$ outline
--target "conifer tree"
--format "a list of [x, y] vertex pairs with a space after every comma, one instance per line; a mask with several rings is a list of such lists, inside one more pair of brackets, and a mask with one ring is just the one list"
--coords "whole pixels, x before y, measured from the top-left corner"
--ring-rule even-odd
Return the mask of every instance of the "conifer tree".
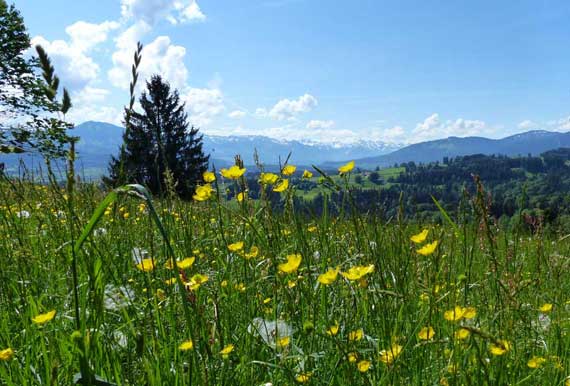
[[113, 185], [124, 183], [119, 176], [123, 175], [126, 181], [139, 183], [145, 185], [155, 194], [163, 194], [166, 189], [166, 175], [170, 174], [175, 182], [175, 190], [183, 198], [190, 198], [196, 184], [200, 179], [208, 164], [209, 156], [205, 155], [202, 148], [202, 136], [196, 128], [190, 127], [184, 110], [185, 106], [181, 101], [177, 90], [172, 90], [169, 84], [158, 75], [153, 75], [146, 85], [148, 89], [143, 92], [139, 100], [142, 112], [130, 112], [128, 129], [124, 135], [124, 145], [118, 157], [112, 159], [109, 169], [110, 176], [106, 181]]

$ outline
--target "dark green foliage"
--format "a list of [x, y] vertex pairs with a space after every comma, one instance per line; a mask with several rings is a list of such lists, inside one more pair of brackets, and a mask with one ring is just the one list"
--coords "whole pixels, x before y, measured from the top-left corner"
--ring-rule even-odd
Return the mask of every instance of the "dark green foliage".
[[[25, 27], [23, 19], [13, 5], [9, 7], [5, 0], [0, 1], [0, 153], [20, 153], [26, 151], [38, 151], [47, 157], [62, 156], [66, 154], [65, 146], [71, 139], [65, 132], [73, 126], [56, 116], [57, 113], [66, 113], [72, 105], [69, 95], [65, 89], [62, 103], [56, 100], [60, 79], [55, 75], [53, 67], [46, 53], [40, 46], [36, 47], [39, 58], [26, 59], [24, 54], [30, 47], [30, 40]], [[43, 78], [37, 74], [37, 70], [42, 72]]]
[[143, 113], [131, 112], [129, 118], [130, 124], [124, 135], [124, 148], [118, 158], [114, 158], [111, 162], [109, 170], [111, 177], [106, 181], [112, 185], [117, 184], [121, 166], [126, 180], [147, 186], [155, 194], [161, 194], [165, 192], [167, 187], [166, 177], [167, 171], [174, 179], [176, 193], [185, 198], [191, 197], [195, 186], [200, 179], [208, 164], [209, 156], [204, 155], [202, 148], [202, 137], [194, 127], [188, 128], [187, 115], [184, 111], [184, 103], [181, 103], [178, 92], [171, 89], [168, 83], [164, 82], [160, 76], [155, 75], [147, 83], [147, 91], [143, 92], [140, 102]]

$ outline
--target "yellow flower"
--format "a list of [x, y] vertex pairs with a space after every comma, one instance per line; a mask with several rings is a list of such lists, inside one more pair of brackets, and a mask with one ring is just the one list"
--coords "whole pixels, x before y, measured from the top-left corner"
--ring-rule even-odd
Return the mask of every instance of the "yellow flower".
[[428, 235], [429, 231], [428, 229], [424, 229], [423, 231], [417, 234], [412, 236], [410, 239], [412, 242], [419, 244], [419, 243], [423, 243], [426, 239]]
[[491, 354], [496, 356], [500, 356], [506, 353], [510, 350], [510, 344], [508, 341], [504, 340], [497, 340], [496, 342], [490, 345], [489, 350]]
[[228, 245], [228, 249], [232, 252], [237, 252], [243, 250], [244, 246], [244, 242], [243, 241], [239, 241]]
[[358, 354], [355, 352], [350, 352], [348, 355], [348, 361], [351, 363], [353, 363], [357, 361], [358, 359]]
[[36, 324], [41, 325], [46, 323], [50, 321], [54, 318], [56, 314], [56, 313], [55, 309], [46, 313], [35, 316], [37, 317], [32, 318], [32, 321]]
[[380, 351], [380, 361], [384, 363], [389, 365], [393, 363], [396, 358], [400, 355], [403, 349], [404, 348], [400, 345], [396, 344], [392, 344], [392, 345], [389, 349]]
[[351, 331], [348, 335], [349, 342], [350, 341], [358, 341], [362, 339], [364, 337], [364, 333], [362, 329], [357, 329], [359, 330]]
[[14, 355], [14, 352], [12, 348], [5, 348], [7, 349], [0, 350], [0, 361], [7, 361], [12, 359]]
[[435, 336], [435, 332], [433, 328], [430, 326], [426, 327], [423, 327], [418, 333], [418, 338], [421, 340], [431, 340]]
[[222, 168], [220, 172], [223, 177], [225, 178], [232, 179], [234, 180], [239, 178], [245, 173], [246, 169], [247, 168], [241, 168], [236, 165], [234, 165], [227, 169]]
[[302, 177], [302, 178], [307, 179], [309, 179], [313, 177], [313, 173], [307, 170], [304, 170]]
[[179, 269], [187, 269], [191, 267], [194, 263], [195, 261], [195, 257], [189, 257], [177, 262], [176, 263], [176, 264]]
[[357, 367], [358, 371], [363, 373], [368, 371], [371, 365], [371, 362], [367, 360], [363, 360], [357, 363]]
[[476, 309], [473, 307], [465, 307], [467, 308], [463, 308], [463, 318], [466, 319], [471, 319], [475, 317], [477, 313]]
[[347, 173], [353, 170], [355, 166], [355, 162], [353, 161], [351, 161], [338, 168], [339, 173], [342, 174]]
[[463, 307], [459, 306], [455, 306], [454, 309], [450, 310], [444, 312], [444, 317], [446, 320], [454, 322], [462, 319], [464, 314], [465, 310]]
[[470, 331], [468, 329], [464, 328], [461, 328], [456, 331], [455, 330], [454, 336], [456, 340], [463, 340], [467, 339], [470, 335]]
[[274, 184], [278, 180], [279, 176], [277, 174], [271, 173], [261, 173], [260, 178], [260, 183], [264, 185], [270, 184]]
[[187, 340], [180, 344], [179, 349], [181, 351], [185, 351], [192, 350], [194, 345], [193, 346], [193, 342], [190, 338], [190, 340]]
[[208, 200], [212, 196], [213, 190], [212, 186], [209, 184], [204, 184], [206, 185], [201, 185], [196, 188], [195, 193], [192, 198], [196, 201], [204, 201]]
[[371, 264], [367, 266], [354, 266], [350, 268], [347, 272], [341, 272], [341, 275], [347, 279], [351, 281], [359, 280], [366, 275], [373, 272], [374, 270], [374, 266], [375, 265]]
[[283, 273], [291, 273], [296, 272], [301, 262], [302, 258], [303, 257], [299, 254], [293, 254], [287, 256], [287, 261], [286, 263], [282, 263], [278, 265], [278, 270]]
[[421, 248], [417, 250], [417, 253], [426, 256], [431, 254], [434, 252], [438, 245], [438, 241], [437, 240], [433, 242], [425, 245]]
[[239, 292], [245, 292], [246, 288], [246, 287], [243, 283], [239, 283], [234, 285], [234, 289], [238, 291]]
[[221, 354], [223, 358], [227, 358], [232, 351], [234, 351], [235, 346], [233, 344], [229, 344], [220, 351], [220, 355]]
[[307, 229], [307, 231], [311, 233], [316, 232], [318, 228], [316, 227], [318, 226], [313, 225], [311, 227], [310, 225]]
[[287, 347], [290, 343], [290, 338], [289, 336], [285, 336], [278, 339], [277, 338], [276, 344], [278, 348], [282, 348]]
[[534, 369], [542, 367], [542, 365], [546, 362], [546, 358], [537, 356], [533, 356], [527, 363], [527, 366], [530, 368]]
[[329, 327], [326, 331], [326, 333], [330, 336], [335, 336], [337, 335], [339, 331], [339, 327], [340, 327], [337, 321], [335, 321], [335, 324]]
[[286, 176], [290, 176], [294, 174], [296, 170], [296, 166], [292, 165], [287, 165], [282, 169], [281, 173]]
[[303, 372], [305, 373], [298, 374], [295, 378], [295, 380], [299, 383], [306, 383], [309, 381], [312, 374], [311, 372]]
[[252, 246], [249, 253], [245, 253], [244, 257], [247, 259], [255, 258], [258, 256], [259, 252], [259, 248], [256, 246]]
[[337, 278], [339, 272], [339, 268], [338, 267], [335, 269], [330, 269], [326, 272], [318, 276], [318, 280], [320, 284], [327, 285], [332, 284]]
[[171, 278], [166, 280], [165, 279], [165, 284], [170, 285], [172, 285], [176, 283], [176, 278]]
[[190, 280], [189, 282], [185, 283], [185, 287], [186, 286], [191, 290], [197, 290], [201, 285], [205, 283], [209, 280], [208, 276], [200, 274], [195, 274]]
[[544, 313], [548, 313], [553, 310], [553, 305], [550, 303], [546, 303], [539, 307], [539, 311], [540, 311]]
[[241, 192], [236, 196], [236, 200], [239, 202], [243, 202], [247, 197], [247, 193], [243, 192]]
[[286, 190], [288, 188], [289, 184], [289, 180], [287, 179], [283, 179], [280, 183], [273, 188], [273, 191], [276, 192], [282, 192]]
[[137, 269], [138, 269], [144, 272], [149, 272], [153, 270], [154, 270], [155, 266], [154, 260], [150, 258], [145, 258], [147, 259], [142, 259], [142, 261], [136, 265]]
[[215, 181], [216, 179], [216, 177], [214, 173], [209, 171], [205, 171], [203, 174], [203, 180], [207, 183], [211, 183]]

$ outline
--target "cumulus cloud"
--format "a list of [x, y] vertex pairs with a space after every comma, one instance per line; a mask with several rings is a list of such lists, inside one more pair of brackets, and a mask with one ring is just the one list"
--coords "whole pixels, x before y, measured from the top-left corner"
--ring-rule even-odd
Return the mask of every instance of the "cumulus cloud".
[[110, 92], [109, 90], [88, 86], [83, 89], [72, 94], [73, 107], [70, 110], [67, 117], [70, 121], [80, 122], [89, 121], [100, 121], [120, 125], [122, 120], [122, 107], [105, 105]]
[[136, 21], [142, 21], [148, 24], [153, 25], [162, 19], [166, 19], [172, 24], [200, 21], [204, 21], [206, 17], [195, 0], [121, 0], [121, 14], [125, 20], [133, 19]]
[[330, 129], [334, 127], [336, 123], [332, 120], [312, 120], [307, 123], [306, 128], [311, 130], [316, 129]]
[[570, 131], [570, 116], [567, 117], [550, 121], [547, 124], [549, 129], [555, 131], [563, 132], [567, 132]]
[[[181, 89], [186, 86], [188, 75], [188, 71], [184, 62], [186, 51], [184, 47], [172, 44], [169, 36], [159, 36], [152, 42], [144, 46], [142, 55], [144, 56], [139, 68], [139, 80], [149, 79], [152, 74], [161, 74], [174, 88]], [[112, 56], [112, 60], [114, 65], [108, 72], [108, 78], [112, 85], [118, 88], [128, 89], [131, 77], [131, 70], [133, 53], [136, 48], [136, 43], [150, 28], [148, 24], [143, 22], [135, 24], [126, 30], [115, 39], [116, 49]], [[144, 86], [143, 82], [139, 82], [139, 89]]]
[[88, 53], [91, 49], [107, 40], [109, 32], [118, 28], [119, 24], [115, 22], [106, 21], [100, 24], [87, 23], [83, 21], [79, 21], [65, 28], [70, 40], [56, 40], [50, 41], [42, 36], [36, 36], [31, 41], [32, 46], [39, 44], [44, 48], [49, 55], [64, 86], [72, 90], [80, 90], [96, 79], [101, 68]]
[[444, 138], [451, 136], [456, 136], [461, 137], [479, 135], [491, 135], [495, 134], [495, 129], [489, 126], [485, 122], [478, 120], [471, 120], [460, 118], [453, 120], [441, 121], [438, 114], [434, 113], [422, 122], [418, 123], [411, 133], [410, 142], [419, 142]]
[[207, 127], [212, 121], [212, 119], [221, 114], [225, 109], [222, 92], [218, 89], [204, 88], [188, 88], [182, 96], [183, 101], [186, 103], [186, 108], [189, 115], [189, 122], [193, 125], [199, 127]]
[[260, 108], [256, 110], [258, 116], [266, 115], [275, 120], [280, 120], [293, 119], [300, 114], [308, 112], [318, 105], [317, 99], [313, 96], [309, 94], [304, 94], [295, 100], [283, 99], [279, 101], [269, 110]]
[[239, 119], [244, 117], [248, 114], [244, 111], [238, 110], [234, 110], [228, 114], [229, 117], [233, 119]]

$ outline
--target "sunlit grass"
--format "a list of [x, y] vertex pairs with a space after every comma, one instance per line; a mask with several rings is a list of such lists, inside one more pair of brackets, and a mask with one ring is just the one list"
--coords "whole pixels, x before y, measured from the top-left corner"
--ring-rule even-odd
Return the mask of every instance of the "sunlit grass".
[[[243, 194], [241, 201], [225, 202], [225, 190], [232, 185], [242, 193], [247, 188], [240, 168], [225, 171], [226, 179], [207, 177], [195, 203], [166, 198], [152, 201], [165, 235], [152, 218], [149, 203], [133, 195], [121, 195], [107, 208], [78, 252], [78, 291], [81, 326], [76, 326], [71, 259], [71, 228], [78, 237], [105, 195], [96, 185], [79, 185], [70, 214], [66, 193], [57, 187], [7, 180], [0, 184], [0, 379], [1, 385], [72, 384], [74, 375], [80, 372], [80, 358], [86, 358], [90, 369], [101, 378], [118, 385], [261, 384], [367, 385], [416, 384], [529, 384], [562, 385], [569, 374], [569, 241], [559, 241], [546, 234], [524, 234], [496, 227], [492, 221], [485, 221], [477, 201], [463, 203], [452, 224], [419, 224], [396, 218], [382, 224], [373, 216], [350, 214], [350, 199], [339, 217], [304, 217], [296, 214], [292, 203], [295, 187], [292, 182], [279, 193], [286, 203], [281, 213], [270, 207], [266, 195], [255, 201]], [[285, 175], [266, 181], [268, 191], [281, 186]], [[349, 175], [331, 180], [342, 189], [349, 189]]]

